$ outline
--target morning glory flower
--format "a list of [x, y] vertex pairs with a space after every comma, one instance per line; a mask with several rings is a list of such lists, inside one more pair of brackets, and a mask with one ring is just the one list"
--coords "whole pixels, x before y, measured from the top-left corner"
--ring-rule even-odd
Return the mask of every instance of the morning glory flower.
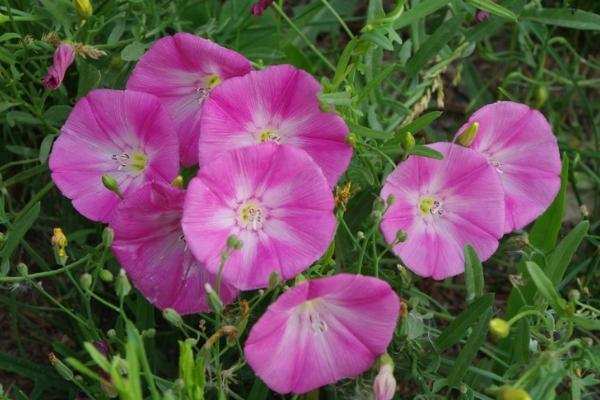
[[[149, 182], [128, 196], [118, 207], [110, 226], [114, 231], [112, 250], [134, 284], [150, 302], [161, 309], [172, 308], [180, 314], [186, 314], [212, 311], [206, 298], [204, 287], [206, 283], [216, 286], [216, 277], [207, 271], [205, 267], [195, 259], [186, 243], [181, 226], [181, 220], [185, 191], [160, 182]], [[238, 293], [234, 288], [226, 284], [221, 284], [220, 297], [225, 304], [232, 302]]]
[[[171, 182], [178, 173], [179, 163], [177, 138], [172, 128], [172, 122], [155, 96], [138, 92], [100, 89], [93, 91], [78, 101], [61, 130], [61, 134], [55, 142], [49, 158], [49, 164], [53, 180], [63, 194], [72, 200], [74, 207], [87, 218], [96, 221], [108, 222], [121, 198], [150, 180]], [[110, 191], [106, 186], [108, 181], [113, 186]]]
[[348, 129], [343, 119], [334, 113], [324, 112], [320, 109], [317, 95], [322, 89], [318, 82], [308, 73], [289, 65], [277, 65], [258, 71], [254, 71], [244, 76], [228, 80], [213, 90], [203, 106], [199, 152], [200, 164], [204, 165], [216, 156], [228, 150], [265, 142], [291, 145], [305, 150], [321, 168], [331, 187], [335, 185], [341, 174], [346, 170], [352, 155], [352, 148], [346, 141]]
[[50, 90], [56, 90], [61, 86], [66, 72], [75, 59], [75, 50], [72, 45], [65, 43], [60, 43], [55, 51], [53, 58], [53, 65], [49, 67], [47, 72], [42, 81], [43, 85]]
[[[496, 249], [503, 233], [504, 209], [504, 196], [499, 176], [483, 156], [475, 151], [451, 143], [436, 143], [428, 146], [444, 154], [444, 159], [440, 160], [418, 156], [411, 156], [399, 165], [387, 178], [381, 193], [382, 199], [387, 200], [392, 196], [393, 200], [383, 217], [381, 228], [387, 242], [393, 246], [393, 250], [412, 271], [421, 276], [440, 280], [464, 272], [464, 246], [470, 243], [482, 261], [489, 258]], [[396, 240], [399, 230], [406, 234], [406, 240], [402, 242]]]
[[198, 175], [190, 182], [185, 202], [182, 223], [187, 242], [196, 258], [205, 263], [210, 272], [217, 274], [221, 263], [221, 254], [229, 237], [234, 234], [242, 243], [241, 249], [232, 253], [223, 269], [223, 280], [242, 290], [254, 289], [268, 286], [270, 274], [277, 273], [282, 279], [290, 279], [305, 270], [324, 253], [332, 239], [335, 231], [334, 203], [331, 191], [321, 170], [304, 151], [290, 146], [266, 143], [229, 151], [201, 168]]
[[179, 138], [181, 163], [186, 167], [198, 163], [198, 138], [201, 133], [199, 123], [202, 103], [212, 89], [228, 78], [244, 75], [251, 70], [251, 64], [244, 56], [232, 50], [223, 47], [209, 40], [187, 33], [179, 33], [158, 39], [138, 62], [127, 83], [128, 89], [150, 93], [158, 97], [169, 113], [174, 122], [176, 131]]
[[500, 178], [505, 192], [505, 216], [504, 233], [523, 228], [541, 214], [551, 203], [556, 196], [560, 187], [560, 179], [561, 163], [557, 141], [547, 120], [539, 111], [530, 108], [526, 105], [508, 101], [503, 101], [487, 105], [475, 112], [457, 134], [458, 135], [474, 123], [478, 124], [477, 133], [469, 147], [485, 156]]
[[245, 358], [256, 374], [273, 390], [281, 394], [290, 393], [301, 394], [345, 378], [355, 377], [368, 369], [380, 355], [384, 353], [392, 338], [399, 314], [399, 298], [387, 283], [376, 278], [349, 274], [339, 274], [334, 276], [305, 281], [288, 290], [275, 301], [252, 328], [244, 347]]

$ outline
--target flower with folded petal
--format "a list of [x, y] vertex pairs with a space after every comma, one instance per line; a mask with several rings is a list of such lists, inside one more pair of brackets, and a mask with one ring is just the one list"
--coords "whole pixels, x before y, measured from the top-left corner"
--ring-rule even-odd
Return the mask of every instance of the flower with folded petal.
[[127, 83], [127, 89], [150, 93], [158, 97], [173, 119], [180, 143], [181, 164], [188, 166], [198, 163], [198, 138], [201, 133], [199, 123], [202, 103], [212, 89], [228, 78], [247, 74], [251, 69], [251, 63], [240, 54], [234, 51], [220, 46], [212, 41], [187, 33], [179, 33], [158, 39], [138, 62]]
[[[432, 277], [439, 280], [462, 273], [464, 269], [464, 245], [471, 244], [482, 261], [489, 258], [497, 248], [499, 239], [503, 233], [504, 209], [504, 196], [499, 177], [483, 156], [472, 150], [451, 143], [436, 143], [429, 146], [444, 155], [444, 160], [439, 160], [413, 155], [397, 166], [387, 179], [381, 193], [383, 200], [393, 195], [395, 200], [385, 213], [381, 225], [386, 241], [393, 245], [393, 250], [413, 272], [424, 277]], [[406, 241], [401, 242], [395, 240], [400, 229], [407, 233]]]
[[356, 376], [367, 370], [380, 354], [384, 353], [393, 336], [399, 312], [399, 298], [387, 283], [377, 278], [348, 274], [339, 275], [302, 282], [286, 292], [272, 304], [251, 330], [244, 348], [245, 358], [254, 371], [271, 389], [282, 394], [290, 392], [300, 394], [342, 379]]
[[332, 193], [321, 170], [304, 151], [290, 146], [266, 143], [233, 150], [224, 154], [200, 169], [198, 176], [191, 181], [187, 191], [182, 222], [184, 233], [193, 253], [213, 273], [218, 273], [221, 262], [220, 255], [227, 245], [228, 238], [234, 234], [241, 242], [241, 248], [230, 255], [223, 268], [223, 279], [238, 288], [244, 290], [267, 287], [270, 275], [274, 272], [284, 279], [292, 278], [306, 269], [324, 253], [333, 237], [335, 229], [334, 204]]
[[484, 155], [497, 172], [501, 180], [505, 194], [505, 213], [504, 234], [522, 228], [541, 214], [550, 204], [558, 192], [560, 185], [560, 176], [561, 164], [557, 141], [547, 120], [539, 111], [530, 108], [526, 105], [508, 101], [503, 101], [487, 105], [475, 112], [457, 134], [459, 135], [475, 122], [479, 124], [477, 135], [469, 147]]
[[201, 119], [200, 156], [200, 164], [203, 165], [215, 156], [228, 150], [263, 142], [272, 142], [291, 145], [305, 150], [322, 169], [330, 185], [333, 186], [349, 164], [352, 154], [351, 146], [345, 141], [349, 130], [342, 118], [335, 114], [321, 111], [317, 95], [321, 90], [319, 83], [308, 73], [288, 65], [280, 65], [252, 72], [242, 77], [230, 79], [212, 91], [204, 105]]
[[[149, 301], [161, 309], [172, 308], [180, 314], [204, 312], [211, 311], [206, 298], [204, 286], [207, 282], [215, 286], [215, 275], [211, 274], [194, 258], [185, 241], [181, 227], [181, 220], [185, 191], [160, 182], [149, 182], [131, 194], [119, 205], [110, 225], [114, 232], [115, 236], [112, 248], [117, 258], [135, 285]], [[220, 291], [221, 300], [225, 303], [229, 303], [236, 297], [237, 291], [229, 285], [223, 284]]]
[[48, 68], [48, 71], [42, 82], [47, 89], [54, 90], [58, 89], [61, 85], [67, 70], [75, 59], [75, 49], [69, 44], [61, 42], [55, 51], [53, 58], [53, 65]]
[[[93, 91], [78, 101], [61, 130], [61, 134], [54, 144], [49, 160], [53, 180], [62, 193], [73, 201], [73, 205], [81, 214], [94, 221], [108, 222], [121, 199], [119, 195], [125, 196], [148, 180], [172, 181], [178, 173], [179, 162], [177, 138], [172, 128], [170, 119], [155, 96], [137, 92], [100, 89]], [[110, 191], [107, 182], [114, 186]]]
[[375, 378], [373, 385], [373, 389], [375, 400], [392, 400], [394, 396], [396, 389], [397, 384], [393, 374], [393, 364], [383, 364]]

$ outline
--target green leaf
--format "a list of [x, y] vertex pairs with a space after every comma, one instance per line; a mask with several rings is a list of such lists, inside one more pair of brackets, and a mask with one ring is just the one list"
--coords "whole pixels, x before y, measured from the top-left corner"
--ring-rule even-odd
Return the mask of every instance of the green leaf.
[[48, 159], [49, 154], [52, 146], [52, 144], [56, 136], [57, 135], [51, 134], [45, 136], [41, 143], [38, 158], [41, 164], [45, 164]]
[[600, 330], [600, 320], [596, 319], [592, 319], [581, 316], [575, 316], [573, 317], [573, 321], [576, 325], [582, 329], [591, 331], [595, 331]]
[[268, 399], [269, 391], [268, 387], [257, 377], [254, 381], [253, 385], [248, 396], [247, 400], [264, 400]]
[[463, 15], [459, 14], [451, 19], [444, 21], [426, 41], [421, 46], [414, 56], [409, 60], [406, 66], [406, 72], [409, 78], [416, 76], [418, 72], [422, 70], [429, 60], [433, 59], [446, 44], [456, 35], [460, 32], [460, 26], [463, 20]]
[[341, 56], [339, 57], [334, 76], [332, 83], [333, 87], [337, 88], [345, 78], [347, 73], [349, 61], [358, 43], [358, 39], [352, 39], [346, 46], [342, 52]]
[[553, 252], [548, 256], [545, 270], [546, 274], [554, 285], [558, 285], [562, 279], [567, 268], [575, 252], [587, 234], [590, 225], [588, 221], [582, 221], [564, 237]]
[[139, 42], [133, 42], [128, 45], [124, 48], [122, 50], [120, 54], [122, 59], [125, 61], [137, 61], [144, 53], [146, 49], [146, 45]]
[[403, 135], [408, 132], [415, 133], [430, 125], [434, 121], [442, 115], [442, 111], [435, 111], [424, 114], [413, 121], [397, 129], [392, 140], [400, 142]]
[[[476, 322], [480, 320], [482, 315], [488, 311], [490, 311], [493, 303], [494, 295], [492, 294], [485, 294], [477, 299], [465, 310], [454, 319], [441, 333], [438, 337], [435, 343], [436, 349], [441, 352], [459, 342], [466, 333], [469, 327], [473, 326]], [[487, 332], [487, 325], [483, 331]]]
[[10, 266], [10, 258], [21, 240], [37, 219], [39, 215], [41, 207], [39, 202], [32, 207], [22, 216], [13, 222], [6, 235], [5, 243], [0, 252], [2, 261], [2, 265], [0, 271], [0, 276], [4, 276], [8, 273]]
[[106, 372], [109, 372], [111, 367], [107, 359], [103, 354], [98, 351], [94, 345], [88, 342], [83, 343], [85, 349], [88, 353], [94, 362], [102, 369]]
[[393, 44], [385, 35], [382, 30], [377, 30], [362, 34], [361, 38], [370, 42], [386, 50], [391, 51], [394, 49]]
[[79, 77], [77, 93], [78, 98], [85, 96], [89, 91], [96, 87], [100, 82], [101, 78], [101, 74], [94, 66], [89, 63], [82, 61], [77, 61], [77, 68], [79, 73]]
[[468, 3], [482, 10], [487, 11], [492, 14], [501, 17], [505, 18], [510, 19], [516, 22], [517, 20], [517, 15], [510, 10], [496, 3], [491, 0], [467, 0], [467, 4]]
[[64, 122], [68, 116], [72, 109], [72, 107], [67, 105], [55, 105], [47, 109], [44, 113], [44, 119], [50, 123], [54, 126], [61, 126]]
[[569, 160], [566, 154], [563, 154], [561, 176], [561, 185], [557, 196], [549, 207], [537, 220], [534, 224], [529, 234], [529, 241], [535, 247], [547, 253], [555, 247], [565, 211], [566, 197], [566, 193], [568, 184], [569, 166]]
[[420, 145], [416, 145], [410, 152], [409, 154], [426, 157], [441, 160], [444, 158], [442, 153], [439, 152], [426, 146]]
[[527, 261], [526, 264], [526, 268], [540, 294], [547, 300], [551, 307], [559, 313], [564, 315], [566, 302], [559, 294], [549, 278], [535, 262]]
[[362, 126], [350, 123], [350, 131], [358, 135], [366, 138], [379, 139], [386, 139], [390, 137], [389, 133], [378, 131]]
[[532, 10], [525, 10], [520, 16], [521, 19], [526, 20], [530, 20], [550, 25], [582, 30], [600, 30], [600, 15], [590, 12], [569, 8], [564, 9], [552, 8], [542, 8], [544, 9]]
[[484, 280], [482, 264], [475, 251], [471, 245], [466, 245], [464, 249], [465, 261], [465, 281], [467, 292], [467, 302], [471, 303], [474, 299], [483, 295], [484, 287]]
[[484, 343], [488, 332], [488, 325], [492, 315], [492, 311], [489, 307], [483, 313], [478, 315], [477, 323], [474, 327], [466, 343], [459, 353], [447, 379], [449, 386], [455, 386], [460, 382], [468, 370], [468, 368], [472, 363], [481, 347]]
[[394, 26], [395, 29], [398, 30], [424, 18], [429, 15], [448, 4], [451, 0], [426, 0], [419, 3], [414, 7], [410, 9], [405, 12], [395, 21]]

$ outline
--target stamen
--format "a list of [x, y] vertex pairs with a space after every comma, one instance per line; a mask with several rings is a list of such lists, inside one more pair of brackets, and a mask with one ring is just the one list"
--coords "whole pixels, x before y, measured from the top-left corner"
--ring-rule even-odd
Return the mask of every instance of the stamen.
[[281, 138], [275, 130], [270, 129], [266, 129], [262, 131], [261, 131], [259, 135], [260, 142], [263, 142], [272, 141], [279, 144], [281, 142]]
[[265, 221], [266, 217], [264, 209], [254, 201], [246, 201], [238, 210], [238, 222], [242, 227], [246, 229], [257, 230], [261, 229]]
[[504, 167], [502, 163], [494, 159], [490, 159], [490, 162], [499, 174], [503, 174], [503, 167]]
[[118, 165], [117, 170], [121, 172], [124, 168], [129, 167], [135, 172], [140, 172], [144, 170], [146, 166], [147, 162], [147, 158], [144, 154], [140, 152], [134, 151], [131, 156], [127, 153], [113, 154], [110, 159], [114, 160]]
[[428, 196], [422, 198], [419, 203], [419, 210], [423, 216], [430, 215], [435, 215], [442, 216], [444, 211], [441, 202], [432, 197]]

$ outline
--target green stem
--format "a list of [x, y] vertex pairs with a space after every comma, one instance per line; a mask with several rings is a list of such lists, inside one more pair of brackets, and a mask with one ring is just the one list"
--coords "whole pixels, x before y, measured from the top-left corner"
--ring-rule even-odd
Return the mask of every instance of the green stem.
[[0, 277], [0, 283], [12, 283], [25, 281], [37, 279], [60, 274], [65, 272], [78, 266], [90, 259], [90, 254], [85, 256], [77, 261], [58, 269], [44, 272], [37, 273], [16, 277]]

